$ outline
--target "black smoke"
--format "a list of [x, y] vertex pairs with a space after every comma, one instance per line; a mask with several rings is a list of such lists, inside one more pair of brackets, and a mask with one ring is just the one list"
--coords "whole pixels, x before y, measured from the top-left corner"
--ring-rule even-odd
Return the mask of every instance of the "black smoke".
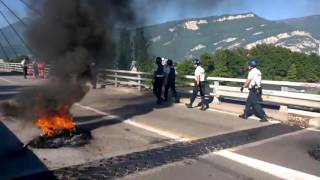
[[32, 19], [27, 28], [27, 39], [34, 52], [34, 56], [40, 60], [45, 62], [51, 66], [50, 78], [47, 83], [24, 91], [11, 101], [6, 103], [2, 104], [2, 109], [6, 115], [18, 117], [20, 119], [28, 119], [33, 120], [39, 116], [54, 114], [66, 105], [71, 107], [75, 102], [79, 102], [89, 90], [87, 83], [91, 79], [92, 63], [97, 67], [104, 67], [113, 65], [114, 49], [114, 35], [115, 29], [132, 24], [135, 18], [131, 0], [43, 0], [30, 2], [38, 9], [39, 13], [37, 16], [30, 12]]

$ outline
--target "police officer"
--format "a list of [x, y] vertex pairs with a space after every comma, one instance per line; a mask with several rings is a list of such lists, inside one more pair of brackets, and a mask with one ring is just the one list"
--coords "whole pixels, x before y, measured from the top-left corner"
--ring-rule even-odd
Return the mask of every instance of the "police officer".
[[97, 70], [96, 64], [93, 60], [90, 64], [90, 68], [91, 74], [90, 81], [92, 85], [92, 88], [95, 89], [96, 89], [97, 85], [97, 73], [98, 75]]
[[200, 92], [201, 100], [201, 104], [200, 102], [201, 109], [199, 109], [203, 111], [206, 110], [208, 108], [208, 104], [205, 101], [205, 96], [204, 98], [205, 92], [205, 70], [201, 66], [200, 60], [196, 59], [194, 59], [193, 62], [193, 64], [195, 68], [195, 84], [193, 89], [193, 93], [190, 99], [190, 103], [185, 105], [189, 108], [192, 108], [192, 105], [195, 100], [195, 99], [197, 96], [198, 92]]
[[175, 87], [175, 83], [176, 73], [175, 69], [173, 65], [173, 61], [170, 59], [168, 60], [167, 60], [165, 72], [165, 83], [164, 81], [165, 86], [164, 101], [168, 101], [168, 92], [170, 88], [172, 92], [172, 93], [175, 98], [175, 102], [178, 103], [179, 103], [179, 98], [178, 100], [177, 93]]
[[30, 62], [29, 63], [29, 58], [27, 55], [21, 62], [22, 67], [23, 69], [24, 79], [27, 79], [28, 71], [28, 66]]
[[253, 61], [248, 62], [248, 68], [249, 72], [248, 77], [243, 87], [241, 87], [241, 92], [243, 92], [244, 88], [248, 88], [249, 90], [249, 95], [247, 99], [245, 109], [243, 114], [239, 115], [240, 118], [246, 119], [252, 115], [254, 114], [256, 116], [261, 119], [260, 122], [268, 122], [266, 114], [262, 108], [261, 104], [262, 100], [262, 90], [261, 85], [262, 75], [260, 71], [257, 67], [258, 64], [256, 60], [251, 60]]
[[164, 74], [164, 68], [162, 64], [162, 59], [161, 57], [157, 57], [155, 62], [156, 66], [154, 73], [154, 77], [153, 90], [154, 93], [157, 98], [157, 104], [161, 104], [162, 102], [162, 97], [161, 99], [162, 92], [162, 88], [164, 80], [165, 75]]

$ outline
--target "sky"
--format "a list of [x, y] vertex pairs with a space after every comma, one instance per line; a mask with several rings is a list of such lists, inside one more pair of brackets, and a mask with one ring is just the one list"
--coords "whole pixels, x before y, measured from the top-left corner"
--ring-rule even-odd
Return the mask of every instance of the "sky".
[[[320, 14], [320, 0], [136, 0], [140, 5], [145, 7], [142, 12], [146, 13], [141, 15], [148, 17], [148, 24], [155, 24], [172, 20], [196, 17], [202, 17], [215, 15], [232, 14], [251, 12], [253, 12], [262, 17], [271, 20], [277, 20]], [[152, 5], [152, 1], [162, 5], [156, 7]], [[145, 8], [146, 4], [151, 8]], [[146, 1], [150, 2], [150, 5], [145, 2]]]
[[[249, 12], [253, 12], [262, 17], [271, 20], [275, 20], [299, 17], [320, 14], [320, 0], [133, 0], [135, 3], [134, 7], [137, 11], [139, 17], [143, 18], [146, 24], [156, 24], [169, 21], [188, 18], [209, 16], [216, 15], [244, 13]], [[1, 0], [20, 17], [23, 17], [27, 16], [27, 8], [21, 1], [28, 2], [28, 0]], [[17, 18], [0, 2], [0, 9], [9, 19], [11, 23], [17, 21]], [[8, 25], [4, 19], [0, 15], [0, 27]]]

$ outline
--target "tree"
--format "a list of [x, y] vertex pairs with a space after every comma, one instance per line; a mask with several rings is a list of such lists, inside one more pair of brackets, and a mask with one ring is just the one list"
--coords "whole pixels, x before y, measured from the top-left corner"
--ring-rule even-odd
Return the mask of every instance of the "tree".
[[228, 68], [228, 51], [220, 50], [221, 51], [217, 51], [214, 56], [214, 65], [215, 69], [211, 75], [221, 77], [230, 77], [231, 75], [231, 73]]
[[297, 69], [295, 64], [292, 64], [289, 69], [288, 72], [287, 76], [287, 80], [292, 81], [297, 81], [298, 80], [297, 75]]
[[208, 74], [212, 73], [214, 70], [214, 54], [210, 53], [204, 53], [206, 54], [202, 54], [200, 58], [201, 60], [201, 64], [202, 62], [203, 67]]
[[142, 28], [138, 28], [137, 30], [136, 28], [136, 32], [134, 40], [134, 56], [138, 66], [138, 70], [141, 71], [148, 72], [152, 70], [153, 66], [153, 61], [151, 60], [150, 59], [148, 52], [147, 40], [146, 39], [144, 35], [144, 32]]
[[190, 75], [194, 74], [194, 68], [191, 60], [184, 60], [186, 61], [182, 61], [177, 64], [177, 71], [179, 75]]
[[127, 29], [123, 29], [120, 34], [120, 38], [118, 46], [118, 61], [117, 65], [118, 69], [124, 70], [128, 70], [130, 66], [132, 60], [131, 59], [131, 52], [130, 33]]

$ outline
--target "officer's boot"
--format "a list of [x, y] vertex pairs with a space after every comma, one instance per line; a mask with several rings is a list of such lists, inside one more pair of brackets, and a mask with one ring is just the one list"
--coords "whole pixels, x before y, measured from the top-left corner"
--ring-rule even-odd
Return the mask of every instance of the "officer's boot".
[[260, 122], [268, 122], [268, 118], [265, 114], [261, 119], [260, 117]]
[[200, 110], [203, 111], [205, 111], [207, 106], [206, 107], [206, 103], [204, 97], [202, 97], [201, 100], [201, 106]]
[[239, 118], [246, 119], [249, 117], [244, 113], [240, 115], [239, 114]]
[[180, 101], [178, 97], [175, 97], [175, 103], [180, 103]]

